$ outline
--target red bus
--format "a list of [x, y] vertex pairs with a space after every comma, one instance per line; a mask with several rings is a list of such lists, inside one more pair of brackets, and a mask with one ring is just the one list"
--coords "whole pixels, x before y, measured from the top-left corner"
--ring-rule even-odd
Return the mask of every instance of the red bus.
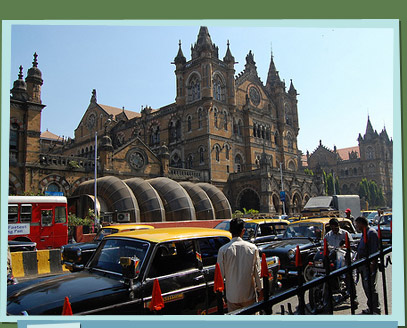
[[37, 249], [47, 249], [58, 248], [68, 243], [67, 201], [67, 198], [63, 196], [8, 196], [8, 240], [25, 241], [37, 242]]

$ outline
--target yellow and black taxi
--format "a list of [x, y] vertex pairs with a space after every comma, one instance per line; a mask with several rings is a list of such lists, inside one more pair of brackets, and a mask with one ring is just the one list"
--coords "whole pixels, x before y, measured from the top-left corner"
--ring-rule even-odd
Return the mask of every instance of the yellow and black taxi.
[[[280, 269], [278, 272], [280, 279], [297, 276], [299, 271], [295, 264], [296, 248], [299, 247], [303, 272], [307, 272], [306, 268], [309, 262], [312, 261], [319, 247], [322, 245], [324, 236], [330, 231], [329, 221], [332, 217], [322, 217], [318, 218], [312, 218], [295, 221], [288, 225], [281, 240], [268, 243], [269, 244], [259, 245], [260, 252], [265, 253], [267, 257], [276, 256], [280, 259]], [[347, 231], [356, 239], [360, 238], [360, 234], [357, 234], [352, 222], [348, 219], [344, 218], [338, 218], [339, 224], [341, 228]]]
[[[61, 315], [65, 297], [69, 298], [74, 315], [150, 314], [149, 306], [151, 301], [154, 281], [158, 280], [165, 307], [158, 314], [208, 314], [217, 312], [217, 300], [213, 289], [215, 268], [219, 248], [231, 240], [230, 232], [217, 229], [199, 228], [161, 228], [112, 234], [104, 238], [83, 271], [48, 278], [38, 279], [9, 286], [7, 298], [7, 315], [27, 314], [32, 315]], [[278, 261], [267, 259], [270, 266], [278, 270]]]
[[98, 232], [95, 237], [91, 242], [86, 242], [70, 244], [62, 246], [60, 250], [61, 250], [62, 263], [68, 269], [72, 272], [83, 270], [86, 264], [95, 251], [97, 247], [104, 237], [108, 235], [117, 233], [122, 232], [139, 230], [148, 229], [154, 229], [154, 227], [150, 225], [140, 224], [115, 224], [102, 227]]
[[[257, 244], [269, 242], [282, 237], [289, 223], [288, 220], [281, 219], [277, 217], [259, 217], [251, 219], [245, 219], [245, 231], [243, 237], [244, 240]], [[230, 224], [230, 220], [225, 220], [216, 225], [215, 229], [229, 230]]]

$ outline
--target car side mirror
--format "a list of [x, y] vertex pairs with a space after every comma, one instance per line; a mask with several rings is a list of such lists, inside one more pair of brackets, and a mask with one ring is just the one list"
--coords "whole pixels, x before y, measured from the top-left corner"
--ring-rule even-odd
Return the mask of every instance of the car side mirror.
[[122, 268], [122, 273], [124, 278], [130, 280], [135, 279], [138, 277], [139, 273], [138, 266], [140, 261], [137, 257], [133, 258], [129, 257], [120, 257], [120, 264]]

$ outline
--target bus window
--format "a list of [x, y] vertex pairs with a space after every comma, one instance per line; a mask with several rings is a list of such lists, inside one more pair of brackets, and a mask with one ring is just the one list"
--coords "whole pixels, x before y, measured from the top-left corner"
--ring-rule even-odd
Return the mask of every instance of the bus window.
[[17, 223], [18, 221], [18, 205], [8, 205], [8, 223]]
[[65, 223], [66, 221], [66, 208], [64, 207], [55, 207], [55, 223]]
[[44, 226], [52, 226], [52, 210], [42, 210], [41, 213], [41, 225]]
[[23, 223], [29, 223], [31, 222], [32, 210], [32, 205], [30, 204], [22, 204], [20, 208], [20, 222]]

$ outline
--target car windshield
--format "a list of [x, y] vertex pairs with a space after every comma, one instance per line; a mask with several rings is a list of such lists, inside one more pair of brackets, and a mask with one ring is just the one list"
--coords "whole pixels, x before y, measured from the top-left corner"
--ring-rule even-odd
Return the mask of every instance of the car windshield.
[[373, 219], [378, 215], [377, 212], [370, 212], [372, 213], [368, 214], [366, 218], [369, 220]]
[[390, 225], [390, 224], [392, 220], [392, 215], [385, 215], [381, 217], [379, 223], [381, 225]]
[[294, 224], [289, 224], [283, 236], [284, 239], [303, 237], [307, 238], [310, 237], [314, 238], [321, 239], [322, 235], [322, 231], [323, 227], [322, 223], [298, 223]]
[[99, 242], [106, 236], [111, 234], [119, 232], [118, 231], [118, 229], [110, 228], [102, 228], [95, 237], [94, 240]]
[[149, 243], [142, 241], [133, 240], [125, 239], [118, 239], [108, 238], [103, 240], [96, 253], [89, 264], [89, 268], [94, 269], [99, 269], [120, 274], [122, 274], [122, 269], [120, 263], [119, 264], [120, 257], [128, 257], [136, 259], [137, 257], [140, 261], [139, 266], [140, 268], [145, 257], [149, 247]]

